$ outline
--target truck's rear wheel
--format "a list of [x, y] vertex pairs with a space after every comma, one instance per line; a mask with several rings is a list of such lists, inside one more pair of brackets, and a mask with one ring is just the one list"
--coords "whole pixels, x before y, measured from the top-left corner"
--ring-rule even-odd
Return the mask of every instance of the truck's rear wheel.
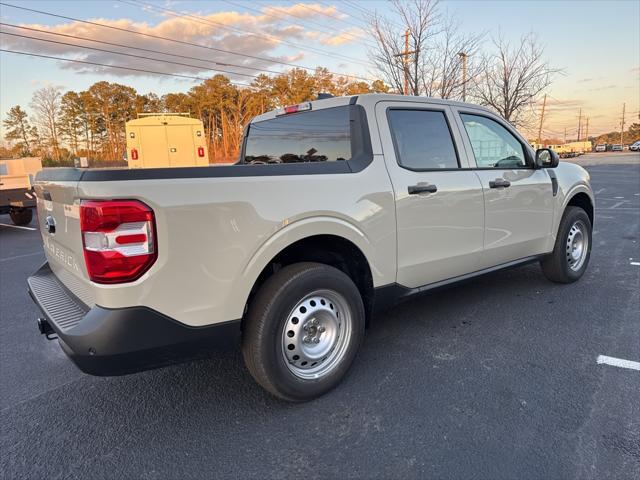
[[274, 395], [289, 401], [306, 401], [321, 395], [337, 385], [350, 367], [364, 335], [365, 319], [363, 302], [359, 291], [351, 279], [341, 271], [328, 265], [313, 263], [297, 263], [283, 268], [267, 280], [257, 293], [249, 306], [243, 336], [243, 353], [247, 367], [257, 382]]
[[541, 266], [544, 274], [549, 280], [560, 283], [570, 283], [579, 279], [585, 272], [590, 258], [592, 239], [592, 227], [589, 217], [581, 207], [568, 206], [565, 211], [560, 224], [556, 241], [552, 254], [541, 261]]
[[18, 208], [10, 210], [9, 214], [12, 221], [15, 225], [20, 226], [26, 225], [30, 223], [33, 216], [32, 209], [28, 208]]

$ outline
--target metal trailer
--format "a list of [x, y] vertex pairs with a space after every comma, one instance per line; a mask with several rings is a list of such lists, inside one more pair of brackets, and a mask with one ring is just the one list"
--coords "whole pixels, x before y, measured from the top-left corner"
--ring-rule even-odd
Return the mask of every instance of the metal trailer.
[[203, 123], [197, 119], [189, 118], [188, 114], [178, 113], [155, 114], [138, 114], [138, 118], [127, 122], [126, 127], [127, 152], [126, 156], [129, 168], [153, 168], [199, 166], [205, 166], [209, 165], [208, 155], [204, 132]]
[[42, 170], [41, 158], [37, 157], [23, 157], [25, 158], [7, 159], [0, 160], [0, 214], [9, 214], [12, 221], [15, 225], [25, 225], [30, 223], [32, 219], [34, 209], [36, 205], [36, 199], [32, 189], [33, 183], [36, 173]]

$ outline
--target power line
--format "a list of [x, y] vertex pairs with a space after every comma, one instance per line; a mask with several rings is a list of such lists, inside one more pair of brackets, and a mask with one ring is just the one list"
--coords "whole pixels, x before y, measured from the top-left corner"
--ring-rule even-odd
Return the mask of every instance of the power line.
[[[305, 4], [299, 4], [304, 8], [323, 15], [334, 20], [337, 20], [346, 24], [354, 26], [362, 29], [363, 25], [338, 17], [319, 10], [316, 10]], [[333, 8], [337, 13], [341, 13], [337, 8], [337, 7], [329, 5], [327, 3], [320, 1], [315, 2], [328, 8]], [[364, 25], [368, 27], [368, 22], [364, 21]], [[347, 16], [351, 17], [350, 15]]]
[[256, 75], [233, 72], [225, 70], [215, 69], [194, 65], [162, 59], [155, 58], [111, 50], [74, 44], [73, 43], [63, 42], [24, 35], [0, 31], [0, 34], [8, 35], [16, 37], [40, 41], [53, 44], [64, 45], [79, 48], [92, 50], [107, 53], [120, 55], [147, 60], [177, 65], [202, 70], [206, 70], [226, 73], [254, 78], [259, 77]]
[[176, 17], [189, 19], [197, 23], [208, 25], [214, 25], [227, 30], [238, 32], [244, 35], [249, 35], [288, 45], [297, 48], [330, 57], [360, 63], [363, 65], [369, 65], [353, 57], [337, 54], [313, 47], [305, 46], [284, 40], [278, 38], [272, 35], [258, 34], [247, 31], [239, 28], [233, 27], [195, 15], [177, 12], [168, 8], [153, 5], [140, 0], [117, 0], [123, 3], [131, 5], [142, 6], [152, 10], [162, 11]]
[[[29, 52], [24, 52], [0, 48], [0, 52], [4, 52], [35, 57], [44, 58], [89, 65], [118, 69], [134, 71], [159, 75], [191, 79], [203, 81], [207, 80], [206, 78], [179, 74], [175, 74], [131, 67], [112, 65], [95, 62], [85, 61], [66, 58], [33, 53]], [[230, 83], [240, 86], [251, 87], [251, 85], [230, 81]]]
[[[258, 60], [303, 69], [309, 71], [315, 71], [316, 69], [312, 67], [308, 67], [292, 63], [285, 62], [269, 57], [263, 57], [226, 50], [201, 44], [193, 43], [175, 39], [114, 26], [67, 16], [57, 14], [53, 13], [0, 2], [0, 5], [13, 8], [45, 15], [81, 23], [137, 35], [158, 40], [162, 40], [188, 46], [201, 48], [209, 50]], [[362, 77], [330, 71], [327, 71], [333, 75], [369, 81], [369, 79]]]
[[[326, 30], [326, 26], [318, 22], [310, 20], [295, 14], [274, 6], [268, 6], [267, 9], [282, 13], [285, 15], [299, 19], [316, 26], [320, 27], [324, 30]], [[233, 6], [256, 12], [260, 14], [264, 14], [264, 12], [258, 9], [250, 7], [228, 0], [221, 0], [223, 2]], [[347, 32], [333, 32], [349, 36], [352, 40], [365, 41], [360, 36]], [[303, 4], [299, 4], [299, 6], [315, 13], [323, 14], [324, 13], [313, 9]], [[328, 16], [334, 20], [338, 18]]]
[[[350, 7], [354, 10], [356, 10], [362, 15], [363, 13], [365, 17], [370, 18], [374, 16], [371, 11], [363, 8], [354, 1], [346, 0], [342, 0], [342, 4], [344, 4]], [[402, 25], [402, 24], [388, 18], [389, 23], [401, 29], [405, 29], [407, 27]]]
[[13, 28], [41, 33], [91, 42], [131, 49], [154, 53], [192, 60], [200, 61], [222, 66], [226, 66], [270, 73], [275, 74], [281, 74], [281, 71], [262, 69], [255, 67], [246, 66], [194, 57], [161, 51], [146, 48], [94, 39], [73, 35], [54, 32], [23, 26], [1, 22], [0, 21], [0, 26], [8, 26]]

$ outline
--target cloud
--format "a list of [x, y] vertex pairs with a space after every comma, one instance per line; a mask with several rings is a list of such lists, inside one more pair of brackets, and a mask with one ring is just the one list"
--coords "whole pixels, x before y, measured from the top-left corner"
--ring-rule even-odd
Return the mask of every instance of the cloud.
[[[145, 58], [135, 58], [111, 52], [87, 49], [6, 35], [2, 36], [4, 48], [70, 58], [91, 62], [179, 74], [205, 77], [223, 73], [235, 80], [248, 83], [262, 70], [282, 70], [281, 62], [289, 63], [301, 60], [305, 54], [300, 47], [294, 47], [285, 43], [310, 44], [309, 40], [328, 46], [339, 46], [356, 39], [361, 33], [357, 28], [339, 31], [334, 36], [320, 29], [314, 30], [295, 22], [289, 14], [304, 19], [319, 20], [317, 11], [340, 18], [334, 7], [311, 4], [295, 4], [285, 7], [263, 7], [259, 13], [219, 12], [208, 14], [187, 14], [194, 17], [162, 15], [157, 23], [136, 22], [127, 18], [113, 19], [96, 18], [89, 21], [122, 29], [118, 30], [74, 21], [55, 25], [21, 24], [28, 27], [72, 37], [62, 37], [3, 26], [3, 31], [117, 52], [139, 55]], [[143, 73], [65, 62], [61, 62], [60, 67], [84, 73], [103, 72], [118, 76], [147, 75]], [[123, 47], [79, 40], [84, 38], [124, 45]], [[281, 46], [293, 49], [295, 53], [283, 56]], [[171, 42], [156, 37], [174, 39], [184, 43]], [[162, 53], [140, 51], [134, 48], [154, 50]], [[184, 63], [190, 66], [171, 64], [166, 61]], [[132, 31], [140, 32], [150, 36], [135, 35]], [[227, 72], [216, 72], [211, 69], [221, 69]], [[201, 44], [207, 48], [186, 44]], [[240, 53], [247, 56], [239, 56], [233, 53]]]
[[363, 30], [358, 28], [353, 28], [345, 30], [345, 31], [335, 35], [326, 36], [319, 41], [324, 45], [335, 46], [339, 46], [344, 44], [353, 42], [360, 38], [364, 36]]
[[558, 99], [554, 97], [547, 97], [546, 110], [549, 114], [554, 113], [562, 113], [572, 111], [577, 111], [583, 104], [582, 100], [570, 99]]
[[587, 91], [599, 91], [606, 90], [615, 89], [619, 88], [618, 85], [612, 84], [610, 85], [608, 85], [592, 88]]

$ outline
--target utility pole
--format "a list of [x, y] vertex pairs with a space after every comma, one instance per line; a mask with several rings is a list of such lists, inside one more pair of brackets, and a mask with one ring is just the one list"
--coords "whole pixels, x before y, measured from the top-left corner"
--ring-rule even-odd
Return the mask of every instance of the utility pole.
[[406, 29], [404, 36], [405, 42], [405, 48], [403, 53], [397, 54], [393, 56], [398, 57], [403, 57], [404, 81], [404, 95], [409, 95], [409, 55], [417, 53], [420, 50], [409, 51], [409, 42], [410, 30]]
[[564, 142], [562, 143], [566, 144], [567, 142], [567, 127], [565, 127], [564, 130]]
[[586, 120], [586, 126], [585, 141], [588, 141], [589, 122], [589, 117], [587, 117]]
[[579, 114], [579, 119], [577, 135], [577, 141], [580, 141], [581, 131], [581, 121], [582, 117], [581, 113], [581, 109], [580, 107]]
[[544, 117], [546, 104], [547, 94], [544, 95], [544, 96], [541, 114], [539, 127], [538, 134], [538, 144], [541, 144], [541, 135]]
[[623, 142], [623, 137], [625, 121], [625, 113], [626, 103], [623, 103], [622, 117], [621, 122], [620, 142], [620, 144], [624, 151]]
[[[462, 63], [462, 101], [465, 102], [466, 100], [466, 95], [467, 73], [467, 61], [468, 55], [462, 51], [458, 53]], [[545, 97], [546, 100], [546, 94]]]

